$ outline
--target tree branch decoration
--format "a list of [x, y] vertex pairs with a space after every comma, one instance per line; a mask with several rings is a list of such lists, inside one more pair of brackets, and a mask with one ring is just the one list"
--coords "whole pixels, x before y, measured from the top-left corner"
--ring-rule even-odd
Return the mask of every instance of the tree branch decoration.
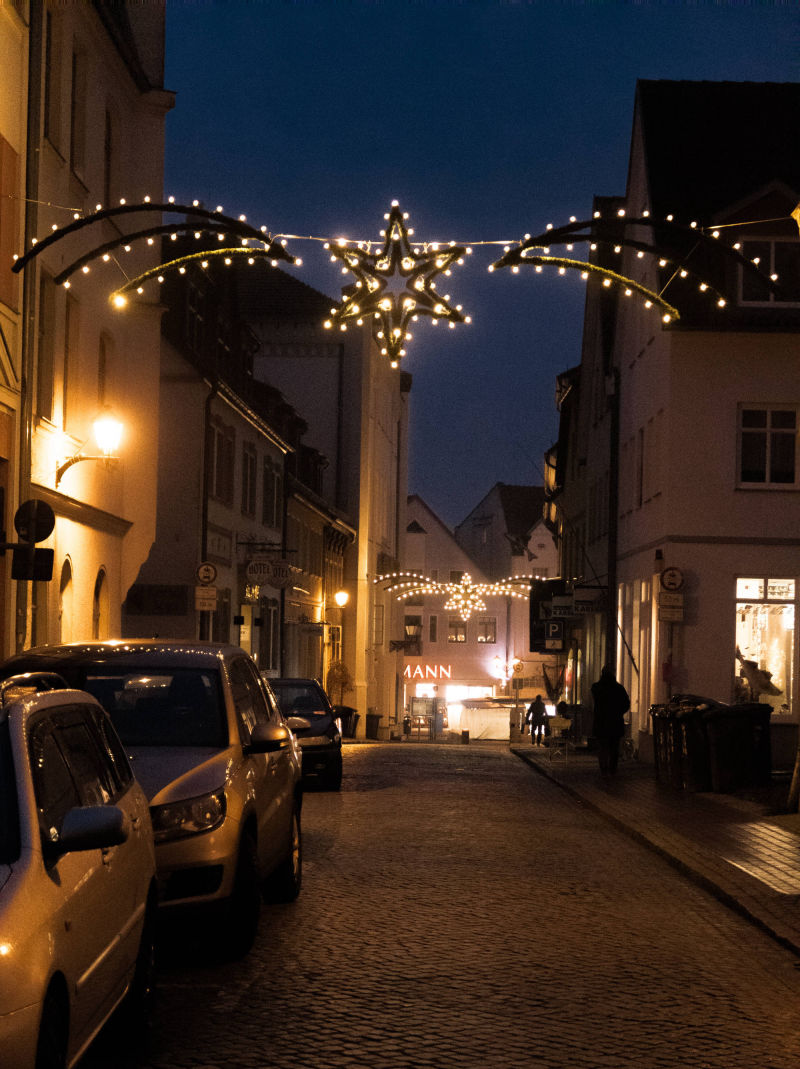
[[[591, 275], [601, 276], [604, 287], [619, 285], [628, 298], [636, 292], [645, 298], [645, 307], [660, 307], [664, 323], [680, 319], [680, 311], [664, 299], [663, 293], [676, 278], [686, 278], [695, 273], [688, 268], [688, 261], [700, 247], [726, 257], [749, 272], [754, 272], [773, 292], [781, 292], [775, 275], [767, 279], [759, 270], [757, 264], [742, 255], [737, 246], [731, 247], [719, 242], [720, 229], [713, 229], [709, 232], [693, 223], [688, 226], [676, 223], [670, 215], [664, 220], [654, 220], [648, 211], [638, 217], [628, 217], [624, 209], [619, 209], [615, 218], [604, 217], [598, 210], [590, 220], [577, 221], [574, 216], [567, 225], [556, 228], [549, 226], [543, 233], [534, 236], [528, 235], [514, 248], [507, 246], [502, 257], [489, 267], [490, 271], [510, 266], [515, 274], [523, 266], [532, 266], [539, 272], [546, 265], [557, 266], [562, 275], [568, 270], [579, 270], [585, 280]], [[592, 251], [599, 249], [621, 254], [623, 248], [635, 249], [639, 260], [648, 254], [658, 257], [658, 268], [673, 268], [671, 275], [661, 291], [657, 292], [629, 277], [606, 267], [586, 261], [550, 255], [551, 246], [564, 246], [570, 252], [576, 243], [589, 243]], [[664, 257], [664, 241], [654, 239], [644, 240], [628, 233], [631, 228], [655, 228], [678, 244], [691, 244], [686, 252], [674, 258]], [[702, 293], [711, 292], [719, 308], [724, 308], [727, 302], [722, 293], [708, 282], [702, 279], [697, 286]]]

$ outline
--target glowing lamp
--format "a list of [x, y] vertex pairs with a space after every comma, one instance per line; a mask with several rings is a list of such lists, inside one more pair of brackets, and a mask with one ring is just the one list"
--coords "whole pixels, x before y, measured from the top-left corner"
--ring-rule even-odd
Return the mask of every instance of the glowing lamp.
[[107, 406], [94, 421], [93, 428], [97, 445], [100, 451], [100, 455], [88, 456], [83, 454], [80, 449], [71, 457], [59, 464], [56, 470], [55, 485], [57, 488], [66, 471], [75, 464], [84, 461], [91, 460], [102, 461], [106, 466], [110, 466], [117, 459], [116, 454], [121, 441], [123, 426]]

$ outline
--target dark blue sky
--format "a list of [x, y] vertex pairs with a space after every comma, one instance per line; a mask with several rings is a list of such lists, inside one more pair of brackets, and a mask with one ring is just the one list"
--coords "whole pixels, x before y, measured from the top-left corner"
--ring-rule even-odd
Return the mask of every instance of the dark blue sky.
[[[167, 84], [178, 100], [167, 121], [166, 192], [180, 199], [199, 198], [279, 234], [377, 239], [392, 198], [410, 213], [417, 240], [475, 242], [511, 239], [590, 214], [593, 194], [624, 194], [636, 78], [800, 81], [800, 6], [796, 3], [658, 3], [394, 2], [167, 2]], [[473, 324], [452, 329], [419, 321], [403, 365], [413, 376], [409, 485], [450, 525], [458, 523], [496, 482], [541, 483], [543, 453], [556, 439], [555, 375], [579, 361], [584, 288], [580, 278], [485, 271], [501, 249], [476, 247], [473, 256], [437, 287], [472, 316]], [[290, 241], [289, 248], [304, 261], [292, 273], [338, 299], [343, 277], [316, 242]]]

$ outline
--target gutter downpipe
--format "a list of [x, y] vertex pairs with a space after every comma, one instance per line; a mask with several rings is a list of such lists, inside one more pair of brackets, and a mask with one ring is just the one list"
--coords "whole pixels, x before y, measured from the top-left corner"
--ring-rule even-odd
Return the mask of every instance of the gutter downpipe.
[[609, 455], [609, 480], [607, 562], [608, 599], [607, 604], [605, 664], [612, 664], [616, 673], [617, 665], [617, 635], [618, 631], [617, 610], [617, 567], [619, 476], [620, 400], [620, 377], [618, 368], [614, 367], [612, 372], [613, 378], [613, 393], [610, 405]]
[[[201, 519], [201, 532], [200, 563], [205, 562], [207, 558], [208, 532], [208, 515], [210, 472], [210, 445], [211, 405], [218, 392], [218, 382], [213, 382], [204, 403], [203, 475]], [[210, 639], [212, 632], [212, 614], [209, 610], [208, 614], [202, 613], [198, 622], [199, 639]]]
[[[24, 249], [30, 248], [38, 228], [38, 201], [42, 127], [42, 103], [44, 6], [41, 0], [31, 2], [28, 42], [28, 111], [26, 155]], [[25, 271], [23, 276], [21, 360], [19, 384], [20, 407], [19, 420], [18, 504], [28, 499], [31, 493], [32, 433], [34, 411], [33, 394], [36, 342], [36, 301], [38, 270], [32, 263]], [[15, 638], [17, 653], [25, 648], [28, 637], [28, 581], [18, 581], [16, 585], [16, 615]]]

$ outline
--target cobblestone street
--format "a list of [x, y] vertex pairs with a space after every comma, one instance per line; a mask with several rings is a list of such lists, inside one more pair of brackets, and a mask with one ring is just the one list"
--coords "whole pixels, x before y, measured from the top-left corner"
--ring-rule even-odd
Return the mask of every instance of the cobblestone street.
[[586, 1069], [605, 1067], [720, 1069], [795, 1069], [800, 1062], [800, 972], [798, 959], [514, 756], [503, 744], [441, 745], [396, 743], [347, 746], [342, 793], [308, 792], [304, 808], [305, 886], [296, 905], [265, 908], [257, 946], [243, 962], [214, 966], [182, 945], [167, 946], [161, 976], [159, 1003], [147, 1051], [138, 1056], [125, 1051], [119, 1032], [108, 1032], [84, 1062], [86, 1069], [112, 1066], [142, 1069], [257, 1069], [405, 1069], [431, 1067]]

